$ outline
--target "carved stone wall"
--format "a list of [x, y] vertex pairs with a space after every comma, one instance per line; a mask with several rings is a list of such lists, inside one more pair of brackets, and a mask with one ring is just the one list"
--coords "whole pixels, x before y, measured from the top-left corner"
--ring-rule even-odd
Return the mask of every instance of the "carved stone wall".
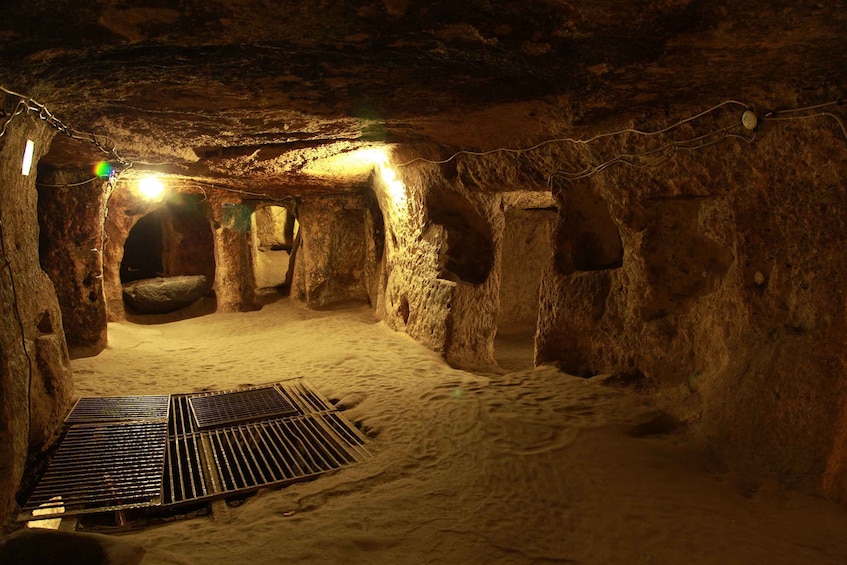
[[[106, 204], [111, 188], [105, 180], [97, 180], [76, 185], [74, 181], [81, 182], [79, 178], [56, 173], [39, 175], [39, 180], [52, 186], [38, 185], [38, 207], [40, 230], [40, 263], [54, 285], [62, 312], [64, 330], [71, 357], [96, 355], [107, 345], [107, 318], [103, 284], [104, 219], [106, 211]], [[90, 173], [86, 172], [86, 180], [90, 180]]]
[[[556, 253], [543, 278], [537, 362], [555, 363], [570, 373], [585, 375], [623, 371], [641, 377], [640, 387], [666, 399], [680, 418], [703, 432], [737, 468], [756, 474], [775, 471], [789, 482], [823, 490], [829, 496], [847, 500], [847, 434], [846, 312], [843, 273], [847, 268], [847, 193], [847, 146], [835, 123], [806, 121], [768, 126], [752, 145], [730, 141], [695, 152], [677, 154], [663, 166], [639, 169], [618, 165], [579, 183], [561, 186], [558, 195], [560, 210]], [[585, 258], [579, 260], [581, 243], [569, 219], [580, 212], [587, 197], [605, 201], [623, 247], [620, 261], [606, 261], [608, 245], [593, 245]]]
[[366, 303], [370, 300], [366, 270], [374, 271], [367, 266], [375, 261], [368, 236], [369, 214], [363, 198], [357, 194], [349, 197], [315, 198], [304, 200], [298, 208], [298, 218], [300, 229], [300, 240], [295, 259], [295, 272], [292, 295], [304, 301], [310, 308], [323, 308], [348, 303]]
[[[28, 454], [38, 454], [50, 442], [69, 403], [72, 385], [69, 357], [62, 325], [62, 315], [53, 285], [39, 265], [39, 228], [37, 214], [36, 169], [35, 164], [47, 150], [54, 133], [41, 122], [27, 117], [17, 119], [0, 139], [0, 277], [0, 408], [0, 520], [5, 520], [16, 511], [15, 496], [27, 466]], [[21, 175], [21, 162], [27, 138], [35, 143], [34, 163], [29, 177]]]

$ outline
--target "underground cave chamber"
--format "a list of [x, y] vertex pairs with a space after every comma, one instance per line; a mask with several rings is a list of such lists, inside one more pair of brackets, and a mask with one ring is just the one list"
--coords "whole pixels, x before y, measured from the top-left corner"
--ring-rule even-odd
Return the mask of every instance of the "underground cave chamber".
[[[134, 193], [132, 178], [74, 186], [80, 179], [42, 165], [36, 178], [22, 176], [17, 162], [26, 140], [34, 137], [43, 158], [52, 133], [42, 123], [20, 120], [3, 137], [3, 238], [7, 256], [4, 303], [18, 306], [6, 319], [4, 348], [15, 370], [4, 373], [9, 382], [33, 368], [33, 390], [7, 386], [13, 401], [38, 408], [30, 414], [13, 414], [14, 429], [30, 432], [10, 439], [5, 448], [19, 478], [7, 490], [12, 501], [30, 452], [39, 454], [49, 443], [72, 397], [69, 356], [91, 355], [106, 346], [108, 322], [129, 319], [121, 292], [131, 273], [209, 276], [218, 312], [232, 313], [260, 309], [270, 290], [287, 285], [291, 299], [319, 311], [353, 305], [370, 308], [375, 319], [429, 347], [453, 366], [492, 375], [509, 368], [497, 348], [513, 334], [520, 337], [522, 369], [547, 363], [579, 376], [608, 376], [641, 393], [663, 395], [676, 401], [674, 417], [712, 439], [728, 459], [761, 472], [779, 463], [783, 476], [839, 500], [844, 470], [840, 397], [829, 393], [838, 379], [844, 320], [836, 263], [843, 182], [837, 168], [824, 166], [819, 151], [801, 155], [807, 166], [789, 166], [785, 146], [814, 145], [823, 134], [834, 147], [843, 141], [811, 121], [762, 132], [754, 145], [727, 155], [718, 148], [679, 154], [676, 169], [620, 168], [551, 189], [543, 178], [516, 168], [510, 190], [480, 189], [502, 186], [504, 163], [493, 158], [458, 166], [458, 172], [428, 164], [383, 174], [387, 166], [378, 162], [339, 193], [311, 192], [289, 198], [276, 192], [266, 199], [211, 188], [176, 190], [177, 201], [143, 203]], [[797, 186], [813, 186], [821, 202], [810, 202]]]

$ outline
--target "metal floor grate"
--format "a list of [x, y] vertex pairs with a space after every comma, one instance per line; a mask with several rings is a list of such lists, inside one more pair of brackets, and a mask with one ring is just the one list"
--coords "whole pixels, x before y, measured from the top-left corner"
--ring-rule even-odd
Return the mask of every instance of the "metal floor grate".
[[131, 423], [87, 424], [75, 425], [69, 429], [49, 464], [47, 470], [22, 510], [23, 519], [30, 519], [35, 516], [33, 512], [40, 509], [61, 508], [65, 515], [90, 513], [156, 505], [161, 504], [162, 476], [167, 438], [167, 422], [132, 422]]
[[274, 385], [295, 412], [295, 416], [240, 423], [214, 429], [199, 429], [190, 413], [190, 408], [198, 398], [207, 398], [209, 394], [173, 396], [172, 401], [169, 444], [163, 495], [164, 504], [182, 504], [206, 498], [213, 498], [267, 486], [278, 486], [310, 478], [334, 469], [343, 468], [368, 457], [364, 438], [355, 427], [335, 411], [329, 402], [302, 379]]
[[[333, 407], [331, 403], [302, 379], [238, 390], [153, 397], [129, 397], [80, 400], [67, 420], [67, 433], [19, 518], [27, 521], [45, 509], [62, 508], [65, 514], [81, 514], [151, 506], [176, 506], [304, 480], [357, 463], [369, 457], [362, 434]], [[117, 423], [100, 420], [120, 417], [156, 419]]]
[[302, 378], [289, 381], [282, 383], [277, 383], [276, 386], [281, 393], [288, 398], [290, 402], [298, 407], [302, 413], [330, 411], [335, 411], [334, 406], [316, 390], [311, 387]]
[[64, 422], [67, 424], [147, 420], [158, 421], [167, 421], [170, 399], [168, 395], [163, 396], [140, 396], [85, 398], [80, 398]]
[[215, 427], [240, 422], [277, 417], [293, 416], [298, 412], [275, 387], [272, 385], [245, 390], [206, 394], [199, 396], [190, 396], [189, 401], [197, 427], [201, 429]]

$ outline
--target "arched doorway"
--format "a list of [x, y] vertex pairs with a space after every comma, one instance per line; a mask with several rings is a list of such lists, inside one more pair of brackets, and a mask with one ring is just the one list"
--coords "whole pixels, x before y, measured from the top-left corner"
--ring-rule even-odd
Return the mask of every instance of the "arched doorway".
[[[176, 299], [171, 306], [143, 308], [128, 293], [129, 288], [137, 288], [141, 281], [163, 278], [158, 284], [168, 284], [180, 277], [194, 277], [197, 297], [208, 295], [214, 282], [215, 270], [214, 243], [210, 223], [201, 211], [200, 198], [193, 195], [177, 195], [161, 206], [140, 218], [131, 229], [124, 244], [124, 252], [120, 267], [120, 279], [128, 314], [139, 314], [164, 313], [185, 307]], [[207, 313], [208, 307], [198, 313]]]

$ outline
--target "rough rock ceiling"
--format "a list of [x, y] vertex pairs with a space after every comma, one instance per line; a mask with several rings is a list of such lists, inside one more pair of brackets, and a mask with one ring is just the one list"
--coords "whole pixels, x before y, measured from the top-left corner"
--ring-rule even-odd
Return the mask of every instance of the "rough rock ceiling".
[[[462, 0], [291, 0], [280, 2], [269, 0], [40, 0], [7, 6], [0, 21], [0, 84], [33, 97], [73, 127], [112, 136], [123, 155], [141, 168], [153, 162], [163, 171], [255, 187], [350, 188], [338, 179], [320, 179], [303, 172], [309, 161], [373, 143], [407, 144], [426, 155], [446, 155], [455, 150], [528, 145], [556, 134], [590, 134], [624, 125], [671, 121], [730, 97], [766, 107], [813, 103], [840, 97], [847, 82], [847, 12], [845, 2], [694, 0]], [[93, 146], [59, 137], [44, 162], [58, 167], [88, 166], [102, 157]]]

